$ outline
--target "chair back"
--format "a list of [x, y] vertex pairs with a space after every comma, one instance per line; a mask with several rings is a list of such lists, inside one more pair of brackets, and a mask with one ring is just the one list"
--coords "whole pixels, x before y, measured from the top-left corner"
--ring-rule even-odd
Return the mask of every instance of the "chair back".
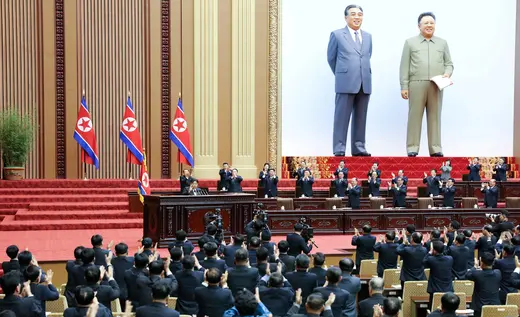
[[520, 310], [520, 293], [509, 293], [508, 295], [507, 293], [506, 304], [507, 305], [515, 305], [519, 307]]
[[365, 278], [373, 278], [371, 277], [377, 276], [377, 260], [362, 260], [360, 264], [360, 274], [359, 272], [360, 277]]
[[114, 299], [116, 300], [111, 301], [111, 311], [114, 313], [118, 312], [116, 313], [122, 312], [121, 304], [119, 299]]
[[59, 292], [61, 295], [65, 295], [66, 288], [66, 284], [61, 284], [60, 289], [59, 287]]
[[427, 268], [424, 270], [425, 276], [426, 274], [426, 278], [428, 281], [430, 274], [430, 270], [431, 269]]
[[177, 309], [176, 308], [177, 297], [168, 297], [167, 303], [169, 308], [173, 309]]
[[58, 313], [63, 314], [63, 313], [68, 307], [67, 301], [65, 297], [66, 296], [60, 295], [58, 299], [54, 301], [46, 301], [46, 311], [52, 313]]
[[[442, 296], [446, 293], [435, 292], [433, 296], [432, 307], [432, 311], [437, 309], [441, 307], [441, 300]], [[459, 297], [460, 301], [459, 306], [456, 310], [465, 310], [466, 308], [466, 294], [464, 293], [454, 293]]]
[[469, 280], [456, 280], [453, 282], [454, 292], [457, 293], [465, 293], [467, 297], [468, 296], [472, 296], [474, 291], [474, 282]]
[[387, 288], [393, 288], [393, 285], [400, 285], [401, 283], [400, 278], [400, 274], [401, 270], [399, 269], [385, 269], [383, 273], [384, 286], [385, 290]]
[[507, 317], [518, 316], [518, 307], [515, 305], [486, 305], [482, 307], [482, 312], [481, 317]]
[[427, 289], [428, 281], [407, 281], [404, 283], [403, 298], [403, 304], [402, 308], [403, 316], [410, 317], [415, 317], [415, 308], [411, 298], [412, 296], [417, 297], [422, 297], [429, 298], [429, 294], [427, 293]]

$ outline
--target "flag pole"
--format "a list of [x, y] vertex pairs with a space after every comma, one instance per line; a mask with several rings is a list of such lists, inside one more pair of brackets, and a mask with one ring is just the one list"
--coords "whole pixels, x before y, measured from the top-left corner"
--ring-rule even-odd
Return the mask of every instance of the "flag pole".
[[[181, 161], [180, 163], [180, 159], [179, 150], [178, 148], [177, 151], [178, 155], [177, 153], [178, 164], [179, 162], [178, 167], [178, 169], [179, 177], [183, 175], [183, 165]], [[181, 98], [181, 92], [179, 92], [178, 97], [178, 103]], [[182, 188], [181, 189], [182, 191]]]
[[[81, 153], [82, 151], [82, 156], [83, 174], [83, 178], [84, 180], [88, 180], [86, 175], [87, 175], [86, 157], [85, 156], [86, 154], [84, 150], [82, 148]], [[82, 94], [82, 98], [86, 97], [85, 96], [85, 91], [83, 88]]]
[[[131, 163], [130, 151], [131, 150], [127, 149], [127, 156], [128, 170], [129, 180], [133, 180], [132, 176]], [[129, 90], [128, 93], [127, 97], [130, 98], [131, 96], [131, 94]], [[135, 105], [134, 107], [134, 114], [135, 112]]]

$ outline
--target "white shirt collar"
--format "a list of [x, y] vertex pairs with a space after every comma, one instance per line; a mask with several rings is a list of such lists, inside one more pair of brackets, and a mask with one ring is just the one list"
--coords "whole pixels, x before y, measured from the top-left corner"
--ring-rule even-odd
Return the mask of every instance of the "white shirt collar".
[[356, 33], [357, 31], [361, 44], [363, 40], [362, 39], [362, 33], [361, 29], [360, 29], [356, 31], [352, 29], [348, 26], [347, 27], [347, 28], [349, 31], [355, 43], [355, 31]]

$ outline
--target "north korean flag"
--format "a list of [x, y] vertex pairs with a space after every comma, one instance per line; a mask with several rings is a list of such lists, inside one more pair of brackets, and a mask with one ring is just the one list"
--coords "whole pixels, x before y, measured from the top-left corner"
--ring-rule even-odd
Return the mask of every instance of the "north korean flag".
[[120, 131], [120, 138], [122, 142], [126, 145], [128, 149], [127, 162], [138, 165], [142, 164], [144, 158], [141, 138], [137, 123], [133, 106], [129, 95], [127, 101], [122, 124]]
[[194, 168], [194, 160], [193, 155], [187, 121], [184, 114], [181, 97], [179, 98], [177, 108], [170, 132], [170, 138], [173, 143], [178, 147], [178, 161], [181, 163], [188, 164]]
[[141, 202], [144, 203], [144, 197], [145, 195], [149, 195], [151, 194], [151, 190], [149, 177], [146, 164], [146, 156], [144, 156], [143, 163], [142, 165], [141, 163], [140, 177], [138, 183], [138, 191], [139, 197]]
[[78, 143], [81, 148], [81, 152], [82, 162], [93, 165], [99, 170], [99, 162], [98, 151], [95, 132], [94, 131], [92, 122], [89, 110], [86, 101], [85, 96], [83, 96], [81, 102], [78, 113], [77, 122], [74, 133], [74, 138]]

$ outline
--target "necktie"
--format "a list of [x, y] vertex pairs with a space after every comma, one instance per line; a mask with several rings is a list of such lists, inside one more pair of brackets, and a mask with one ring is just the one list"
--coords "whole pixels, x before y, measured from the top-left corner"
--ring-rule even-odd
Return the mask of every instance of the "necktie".
[[356, 31], [354, 32], [355, 36], [355, 40], [358, 50], [362, 49], [361, 48], [361, 42], [359, 36], [358, 31]]

